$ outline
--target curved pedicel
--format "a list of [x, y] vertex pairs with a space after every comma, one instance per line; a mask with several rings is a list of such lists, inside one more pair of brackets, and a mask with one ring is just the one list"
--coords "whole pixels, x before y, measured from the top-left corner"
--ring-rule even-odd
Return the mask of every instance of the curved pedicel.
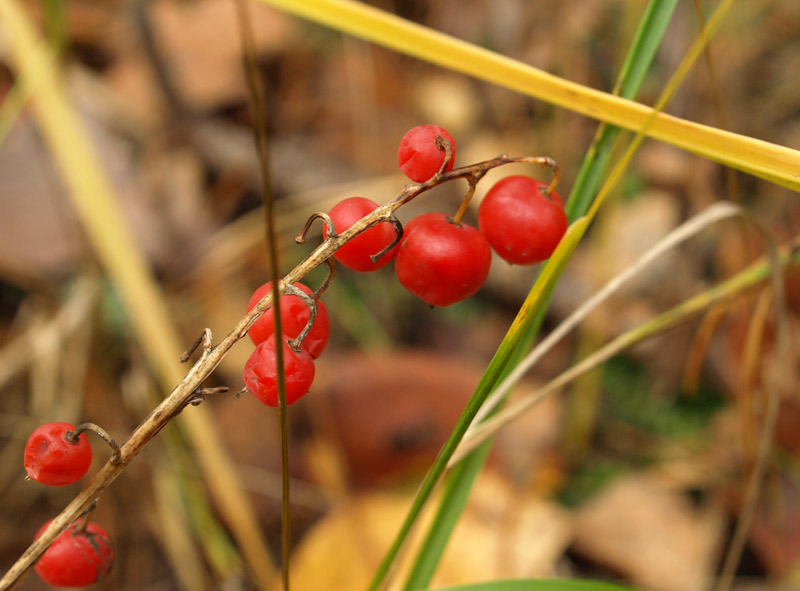
[[460, 206], [455, 215], [452, 217], [451, 222], [456, 225], [460, 225], [464, 215], [475, 192], [477, 183], [485, 174], [485, 172], [477, 173], [471, 176], [465, 177], [469, 185], [468, 191], [464, 197]]
[[66, 441], [73, 444], [77, 443], [80, 435], [86, 431], [90, 431], [98, 435], [109, 447], [112, 451], [112, 456], [110, 460], [112, 464], [118, 464], [120, 461], [120, 450], [119, 446], [111, 436], [102, 427], [90, 422], [85, 422], [78, 425], [73, 429], [65, 432], [64, 437]]
[[297, 337], [287, 342], [292, 349], [296, 352], [300, 352], [300, 345], [307, 336], [313, 325], [316, 317], [317, 309], [317, 305], [316, 298], [310, 295], [293, 285], [287, 284], [283, 293], [294, 295], [300, 298], [306, 306], [309, 312], [309, 317], [306, 325]]
[[439, 178], [445, 171], [448, 167], [453, 157], [452, 147], [449, 141], [445, 138], [441, 136], [437, 136], [435, 140], [436, 146], [445, 151], [445, 157], [439, 169], [433, 178]]
[[401, 241], [403, 234], [403, 226], [397, 217], [392, 213], [388, 221], [392, 224], [396, 234], [392, 242], [379, 252], [369, 256], [373, 263], [377, 263], [379, 259], [397, 245]]
[[554, 191], [560, 180], [560, 169], [557, 163], [552, 158], [546, 157], [538, 157], [536, 161], [542, 166], [547, 166], [551, 168], [553, 172], [553, 178], [544, 191], [545, 196], [549, 196]]
[[295, 242], [299, 244], [304, 244], [305, 242], [306, 236], [311, 226], [316, 219], [322, 220], [326, 228], [327, 236], [330, 238], [334, 238], [338, 236], [337, 234], [332, 220], [328, 214], [323, 212], [315, 212], [309, 216], [300, 234], [295, 238]]
[[325, 278], [317, 289], [313, 293], [313, 298], [317, 301], [330, 285], [335, 275], [337, 267], [335, 261], [331, 256], [325, 260], [325, 263], [328, 267], [328, 272]]

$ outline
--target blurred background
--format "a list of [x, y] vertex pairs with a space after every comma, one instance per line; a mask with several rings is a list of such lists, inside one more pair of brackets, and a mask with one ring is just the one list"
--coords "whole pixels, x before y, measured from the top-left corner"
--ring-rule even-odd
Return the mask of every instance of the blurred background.
[[[707, 590], [719, 569], [740, 509], [775, 359], [774, 324], [769, 298], [757, 290], [611, 360], [501, 431], [436, 578], [438, 585], [532, 576], [592, 577], [666, 591]], [[42, 35], [56, 46], [64, 83], [135, 242], [133, 257], [144, 257], [173, 325], [162, 327], [188, 347], [207, 326], [219, 340], [243, 317], [251, 292], [268, 278], [258, 169], [235, 6], [230, 0], [53, 0], [22, 4]], [[362, 589], [397, 529], [418, 483], [453, 426], [536, 277], [537, 268], [516, 268], [496, 260], [486, 285], [475, 297], [446, 309], [432, 309], [403, 290], [390, 267], [364, 276], [341, 268], [323, 300], [331, 316], [332, 335], [310, 394], [290, 410], [295, 589]], [[36, 111], [25, 108], [4, 136], [0, 154], [0, 570], [10, 568], [43, 522], [57, 514], [80, 489], [80, 484], [52, 489], [24, 479], [22, 451], [29, 432], [44, 421], [94, 421], [121, 442], [168, 391], [131, 323], [131, 312], [107, 275], [38, 125]], [[563, 170], [559, 194], [566, 197], [598, 122], [250, 3], [249, 8], [263, 84], [282, 275], [296, 265], [320, 239], [317, 225], [304, 246], [293, 242], [308, 216], [354, 194], [386, 203], [406, 186], [396, 164], [396, 146], [407, 129], [422, 122], [442, 125], [457, 139], [456, 166], [507, 154], [552, 156]], [[280, 557], [280, 450], [277, 412], [246, 396], [227, 394], [185, 411], [210, 416], [214, 446], [237, 479], [197, 461], [197, 432], [180, 421], [157, 437], [105, 493], [92, 517], [107, 529], [116, 543], [116, 569], [97, 589], [254, 589], [260, 580], [245, 555], [262, 542], [273, 565]], [[557, 286], [543, 330], [550, 329], [666, 232], [718, 200], [735, 200], [761, 219], [781, 244], [798, 235], [800, 206], [792, 192], [651, 140], [645, 142]], [[793, 0], [737, 4], [667, 110], [674, 115], [797, 149], [800, 145], [800, 4]], [[642, 3], [619, 0], [443, 0], [432, 2], [395, 1], [367, 3], [593, 88], [610, 91], [642, 12]], [[532, 391], [608, 340], [746, 267], [764, 252], [763, 238], [743, 224], [724, 222], [670, 253], [593, 315], [535, 367], [513, 396]], [[800, 415], [798, 346], [795, 337], [776, 439], [765, 486], [733, 587], [741, 590], [800, 589]], [[638, 100], [651, 105], [700, 29], [696, 2], [681, 2]], [[423, 210], [454, 213], [467, 186], [450, 182], [398, 211], [404, 223]], [[241, 369], [254, 347], [244, 338], [205, 385], [242, 389]], [[243, 494], [242, 514], [259, 533], [243, 533], [219, 504], [220, 480]], [[17, 79], [5, 25], [0, 21], [0, 92], [6, 98]], [[479, 185], [475, 205], [495, 180], [514, 172], [549, 180], [546, 171], [522, 165], [493, 170]], [[790, 330], [797, 334], [800, 273], [786, 271]], [[95, 439], [95, 472], [109, 455]], [[32, 575], [21, 589], [47, 588]], [[307, 281], [316, 286], [324, 275], [318, 270]]]

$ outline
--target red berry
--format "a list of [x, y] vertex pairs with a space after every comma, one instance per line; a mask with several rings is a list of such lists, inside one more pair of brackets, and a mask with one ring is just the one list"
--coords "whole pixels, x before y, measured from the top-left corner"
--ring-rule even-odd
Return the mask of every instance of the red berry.
[[[102, 527], [89, 521], [84, 530], [76, 529], [76, 523], [70, 526], [55, 539], [36, 564], [35, 570], [45, 583], [58, 587], [83, 587], [96, 583], [109, 573], [113, 565], [114, 551], [111, 539]], [[49, 524], [49, 521], [37, 533], [35, 537], [38, 538]]]
[[[300, 297], [293, 295], [284, 295], [280, 297], [282, 333], [286, 338], [293, 339], [297, 337], [306, 326], [309, 316], [308, 308]], [[330, 323], [327, 311], [321, 300], [318, 300], [314, 324], [301, 345], [315, 359], [321, 354], [328, 342], [330, 331]], [[247, 332], [255, 345], [264, 341], [274, 333], [274, 318], [272, 310], [267, 310], [254, 324]], [[247, 309], [248, 313], [272, 289], [272, 282], [267, 282], [256, 290], [251, 297]], [[293, 284], [309, 295], [313, 293], [311, 289], [300, 283]]]
[[449, 142], [452, 150], [452, 157], [444, 172], [452, 170], [456, 152], [456, 144], [452, 137], [444, 128], [434, 125], [419, 125], [406, 132], [399, 145], [398, 152], [398, 164], [400, 169], [407, 177], [416, 182], [422, 183], [430, 179], [439, 171], [446, 157], [446, 152], [436, 144], [436, 138], [441, 137]]
[[31, 434], [26, 444], [24, 455], [24, 465], [29, 478], [47, 485], [56, 486], [67, 485], [75, 482], [85, 475], [90, 466], [92, 458], [92, 451], [86, 435], [82, 433], [74, 443], [66, 439], [66, 432], [76, 429], [73, 425], [63, 422], [52, 422], [40, 426]]
[[401, 284], [412, 293], [431, 305], [438, 306], [447, 306], [469, 297], [479, 290], [488, 275], [491, 259], [490, 247], [484, 236], [476, 229], [464, 223], [455, 224], [443, 213], [429, 213], [417, 217], [407, 224], [395, 264], [396, 274]]
[[545, 183], [526, 176], [517, 175], [504, 178], [498, 182], [488, 191], [479, 208], [478, 217], [479, 227], [496, 253], [510, 263], [524, 265], [538, 263], [550, 257], [566, 231], [568, 223], [561, 198], [557, 193], [553, 192], [548, 196], [544, 193]]
[[[373, 262], [370, 257], [380, 252], [392, 243], [396, 237], [396, 233], [392, 224], [388, 222], [382, 222], [361, 233], [337, 250], [334, 256], [340, 263], [353, 270], [361, 272], [369, 272], [377, 270], [385, 266], [392, 261], [396, 253], [395, 247], [381, 256], [377, 262]], [[361, 197], [350, 197], [336, 204], [329, 212], [335, 231], [340, 234], [346, 231], [355, 223], [378, 208], [378, 204], [369, 199]], [[327, 231], [323, 229], [323, 236], [327, 238]]]
[[[277, 381], [277, 369], [275, 345], [275, 338], [273, 334], [266, 340], [258, 345], [244, 366], [243, 377], [246, 387], [258, 400], [270, 406], [278, 406]], [[313, 360], [306, 350], [295, 351], [284, 341], [283, 346], [286, 385], [286, 401], [288, 405], [297, 401], [307, 393], [313, 381], [315, 373], [315, 368]]]

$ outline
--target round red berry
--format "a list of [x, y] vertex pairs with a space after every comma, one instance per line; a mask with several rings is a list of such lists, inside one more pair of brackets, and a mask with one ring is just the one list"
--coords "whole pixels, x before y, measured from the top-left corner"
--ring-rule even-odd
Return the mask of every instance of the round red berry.
[[434, 125], [419, 125], [406, 132], [399, 145], [398, 152], [398, 164], [400, 169], [407, 177], [416, 182], [422, 183], [430, 179], [439, 171], [446, 157], [445, 149], [439, 147], [436, 142], [437, 137], [441, 137], [448, 141], [451, 147], [452, 156], [444, 172], [452, 170], [456, 152], [456, 144], [452, 137], [444, 128]]
[[[359, 234], [336, 251], [334, 255], [335, 259], [345, 266], [353, 270], [361, 272], [368, 272], [375, 271], [389, 264], [393, 259], [396, 253], [395, 247], [384, 254], [374, 263], [370, 257], [380, 252], [390, 245], [396, 239], [396, 233], [393, 225], [388, 222], [382, 222]], [[330, 210], [329, 215], [333, 223], [335, 231], [340, 234], [347, 230], [355, 223], [378, 208], [378, 204], [369, 199], [361, 197], [350, 197], [338, 203]], [[323, 236], [327, 238], [327, 231], [323, 229]]]
[[464, 223], [455, 224], [443, 213], [428, 213], [417, 217], [407, 224], [395, 264], [396, 274], [401, 284], [408, 290], [429, 304], [436, 306], [447, 306], [473, 295], [484, 283], [489, 271], [491, 259], [490, 247], [484, 236], [476, 229]]
[[[277, 369], [275, 343], [275, 338], [273, 334], [266, 340], [258, 345], [244, 366], [243, 377], [246, 388], [259, 400], [265, 404], [274, 407], [278, 406], [277, 379]], [[315, 367], [314, 362], [308, 352], [302, 349], [298, 352], [294, 351], [287, 343], [283, 341], [283, 349], [287, 404], [292, 404], [302, 398], [308, 391], [313, 381], [315, 373]]]
[[[307, 306], [299, 296], [293, 295], [283, 295], [280, 299], [282, 334], [289, 339], [293, 339], [300, 335], [309, 320], [309, 312]], [[328, 342], [330, 333], [330, 320], [326, 309], [321, 300], [317, 300], [317, 311], [314, 323], [301, 345], [315, 359], [321, 354]], [[274, 333], [274, 316], [272, 310], [267, 310], [253, 325], [248, 332], [253, 343], [257, 345], [266, 340]], [[272, 290], [272, 282], [267, 282], [256, 290], [251, 297], [247, 309], [248, 313], [262, 299]], [[300, 283], [293, 284], [309, 295], [313, 293], [311, 289]]]
[[549, 196], [545, 194], [545, 183], [526, 176], [518, 175], [504, 178], [498, 182], [488, 191], [479, 208], [478, 215], [479, 227], [496, 253], [510, 263], [524, 265], [538, 263], [550, 257], [566, 231], [568, 223], [561, 198], [557, 193], [551, 192]]
[[[82, 587], [91, 585], [99, 581], [109, 573], [113, 565], [114, 551], [111, 539], [103, 528], [95, 523], [89, 522], [82, 530], [74, 523], [58, 536], [43, 554], [35, 566], [36, 572], [45, 583], [58, 587]], [[48, 521], [34, 537], [38, 538], [49, 524]]]
[[58, 486], [67, 485], [75, 482], [85, 475], [91, 465], [92, 453], [91, 447], [85, 434], [80, 434], [75, 442], [68, 440], [66, 434], [76, 428], [72, 425], [64, 422], [53, 422], [42, 425], [33, 431], [26, 444], [24, 454], [24, 464], [28, 477], [46, 485]]

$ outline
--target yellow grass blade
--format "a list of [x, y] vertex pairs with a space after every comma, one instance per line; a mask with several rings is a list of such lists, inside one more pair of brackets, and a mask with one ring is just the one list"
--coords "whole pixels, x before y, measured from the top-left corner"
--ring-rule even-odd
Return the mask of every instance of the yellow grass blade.
[[646, 132], [648, 136], [792, 189], [800, 191], [800, 152], [763, 141], [692, 122], [655, 111], [649, 107], [554, 76], [531, 66], [469, 43], [402, 19], [391, 14], [351, 0], [260, 0], [285, 11], [442, 67], [468, 75], [632, 131], [639, 131], [652, 115], [653, 120]]
[[56, 55], [43, 43], [37, 46], [28, 58], [23, 70], [17, 78], [14, 85], [0, 104], [0, 144], [4, 143], [13, 126], [33, 92], [40, 77], [51, 65]]
[[[51, 67], [41, 71], [31, 102], [41, 132], [50, 150], [83, 225], [103, 266], [123, 301], [128, 317], [163, 388], [169, 392], [184, 376], [184, 370], [177, 360], [185, 347], [160, 287], [155, 281], [124, 220], [107, 177], [96, 159], [94, 151], [63, 88], [57, 71]], [[250, 500], [239, 484], [240, 480], [220, 438], [210, 414], [201, 406], [181, 415], [180, 420], [191, 438], [210, 488], [261, 588], [267, 588], [275, 578], [275, 568]], [[29, 58], [41, 43], [17, 0], [0, 0], [0, 17], [5, 27], [17, 71], [23, 71]]]

